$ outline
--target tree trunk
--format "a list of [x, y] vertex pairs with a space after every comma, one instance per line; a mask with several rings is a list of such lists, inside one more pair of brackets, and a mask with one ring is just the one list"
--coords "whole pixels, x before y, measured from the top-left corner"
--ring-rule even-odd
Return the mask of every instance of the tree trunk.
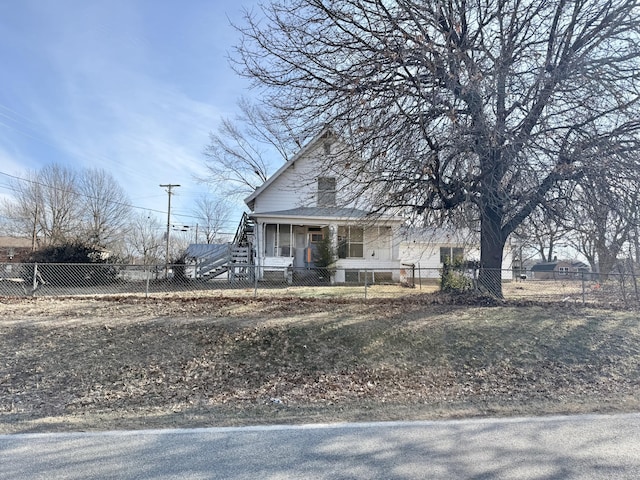
[[494, 296], [498, 298], [502, 298], [502, 266], [503, 250], [505, 245], [506, 239], [502, 231], [500, 214], [495, 210], [487, 209], [482, 213], [481, 222], [481, 233], [480, 272], [478, 280], [481, 292]]
[[607, 248], [602, 241], [597, 249], [598, 267], [599, 278], [602, 283], [607, 280], [610, 274], [615, 267], [617, 260], [618, 249], [613, 246]]

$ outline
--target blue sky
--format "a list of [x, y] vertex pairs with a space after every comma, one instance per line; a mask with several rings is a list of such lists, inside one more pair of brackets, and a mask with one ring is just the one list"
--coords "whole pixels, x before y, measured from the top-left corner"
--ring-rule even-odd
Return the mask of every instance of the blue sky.
[[[2, 65], [0, 76], [0, 172], [19, 176], [27, 170], [37, 170], [50, 162], [76, 167], [99, 167], [111, 172], [131, 198], [133, 205], [166, 212], [167, 194], [158, 184], [181, 184], [172, 200], [173, 222], [191, 224], [198, 221], [190, 217], [193, 199], [206, 192], [207, 187], [194, 181], [194, 176], [204, 172], [202, 151], [208, 142], [208, 133], [216, 128], [221, 118], [234, 116], [239, 97], [250, 95], [247, 82], [232, 71], [226, 58], [239, 37], [228, 21], [241, 22], [243, 8], [257, 8], [258, 0], [0, 0], [0, 58]], [[6, 176], [0, 174], [0, 196], [9, 194]]]

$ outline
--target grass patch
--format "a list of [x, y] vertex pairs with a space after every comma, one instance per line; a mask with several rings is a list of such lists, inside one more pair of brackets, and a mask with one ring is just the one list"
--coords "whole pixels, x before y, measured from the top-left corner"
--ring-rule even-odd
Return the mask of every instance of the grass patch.
[[414, 296], [394, 301], [367, 302], [308, 299], [252, 300], [248, 299], [168, 300], [17, 300], [0, 305], [0, 343], [0, 432], [82, 429], [131, 428], [437, 418], [486, 415], [509, 415], [638, 410], [640, 394], [640, 326], [636, 313], [558, 305], [493, 306], [486, 307], [439, 304]]

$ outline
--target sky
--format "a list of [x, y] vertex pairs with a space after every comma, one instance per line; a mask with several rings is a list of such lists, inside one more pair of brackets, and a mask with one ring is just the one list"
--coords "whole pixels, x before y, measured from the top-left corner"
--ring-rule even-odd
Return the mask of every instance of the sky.
[[[208, 192], [208, 187], [194, 179], [205, 174], [203, 150], [208, 143], [208, 133], [215, 130], [222, 119], [237, 114], [237, 102], [242, 96], [249, 97], [248, 81], [232, 71], [227, 58], [240, 36], [229, 22], [241, 23], [243, 9], [257, 9], [257, 0], [0, 0], [0, 195], [9, 196], [8, 175], [20, 177], [53, 162], [73, 168], [97, 167], [109, 171], [128, 194], [134, 206], [164, 212], [166, 222], [167, 193], [159, 184], [180, 184], [172, 198], [172, 223], [195, 224], [193, 200]], [[240, 216], [233, 215], [229, 229], [234, 231]]]

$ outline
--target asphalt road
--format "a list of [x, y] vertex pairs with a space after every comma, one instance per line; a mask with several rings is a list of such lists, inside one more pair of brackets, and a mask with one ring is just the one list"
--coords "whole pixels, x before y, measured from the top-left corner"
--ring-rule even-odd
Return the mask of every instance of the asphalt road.
[[605, 416], [594, 415], [562, 417], [323, 425], [108, 432], [98, 433], [28, 434], [0, 436], [0, 479], [368, 479], [620, 479], [640, 478], [640, 414]]

